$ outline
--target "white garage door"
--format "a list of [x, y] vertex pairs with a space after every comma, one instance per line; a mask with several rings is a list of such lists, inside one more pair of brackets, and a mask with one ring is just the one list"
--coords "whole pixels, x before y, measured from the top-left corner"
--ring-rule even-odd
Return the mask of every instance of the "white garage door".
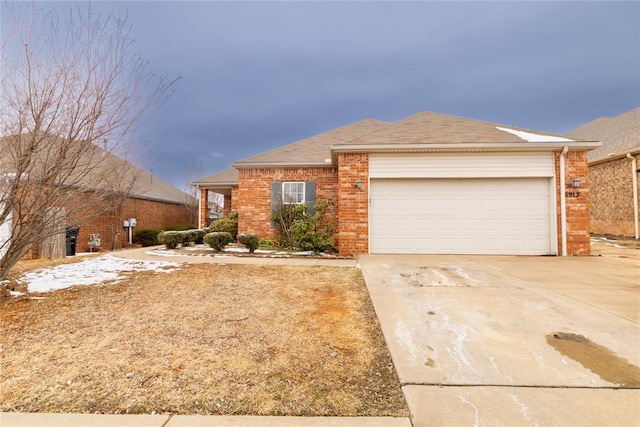
[[550, 197], [551, 179], [543, 177], [529, 178], [497, 178], [431, 179], [418, 178], [400, 179], [371, 179], [370, 194], [371, 198], [370, 217], [370, 253], [474, 254], [523, 254], [538, 255], [553, 253], [550, 235], [552, 235]]

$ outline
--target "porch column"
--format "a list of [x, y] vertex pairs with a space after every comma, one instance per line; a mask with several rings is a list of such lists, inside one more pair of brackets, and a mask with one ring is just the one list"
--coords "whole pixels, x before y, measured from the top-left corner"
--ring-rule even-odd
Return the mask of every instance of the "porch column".
[[208, 201], [209, 189], [200, 189], [199, 220], [198, 224], [200, 228], [204, 228], [208, 226], [208, 218], [209, 214]]
[[225, 217], [232, 211], [232, 199], [231, 195], [224, 195], [223, 209], [222, 216]]

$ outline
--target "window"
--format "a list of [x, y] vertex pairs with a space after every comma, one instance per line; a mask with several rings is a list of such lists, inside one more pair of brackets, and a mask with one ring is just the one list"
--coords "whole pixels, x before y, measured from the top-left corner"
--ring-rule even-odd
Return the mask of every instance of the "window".
[[312, 181], [308, 182], [286, 182], [276, 181], [271, 183], [271, 210], [272, 212], [281, 207], [283, 203], [286, 204], [306, 204], [307, 211], [310, 215], [314, 215], [315, 212], [314, 205], [316, 201], [316, 183]]
[[286, 204], [301, 204], [305, 202], [305, 182], [282, 182], [282, 202]]

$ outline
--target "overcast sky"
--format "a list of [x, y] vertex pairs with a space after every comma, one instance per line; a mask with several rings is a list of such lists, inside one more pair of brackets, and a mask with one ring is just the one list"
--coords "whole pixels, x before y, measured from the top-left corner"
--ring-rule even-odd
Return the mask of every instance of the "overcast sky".
[[136, 51], [149, 60], [155, 72], [171, 77], [182, 76], [166, 104], [144, 126], [141, 136], [153, 165], [155, 174], [181, 188], [185, 186], [184, 164], [201, 158], [205, 166], [202, 177], [224, 170], [234, 161], [366, 118], [395, 121], [426, 110], [561, 134], [601, 116], [614, 116], [640, 106], [640, 2], [633, 2], [293, 2], [155, 2], [135, 2], [100, 2], [93, 5], [102, 13], [113, 11], [128, 12]]

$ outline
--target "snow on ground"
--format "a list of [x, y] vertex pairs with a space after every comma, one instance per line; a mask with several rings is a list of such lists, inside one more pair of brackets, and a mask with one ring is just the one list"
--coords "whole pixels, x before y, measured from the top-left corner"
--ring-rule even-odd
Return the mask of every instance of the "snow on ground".
[[[146, 254], [160, 256], [176, 256], [185, 255], [194, 256], [194, 254], [189, 252], [207, 250], [212, 252], [209, 254], [197, 254], [197, 256], [213, 256], [220, 257], [221, 255], [217, 254], [206, 245], [198, 244], [192, 246], [182, 247], [178, 250], [168, 250], [163, 248], [155, 249], [145, 252]], [[294, 252], [271, 250], [256, 249], [254, 253], [259, 255], [288, 256], [311, 256], [316, 254], [312, 251], [304, 251]], [[231, 246], [224, 249], [225, 254], [243, 253], [248, 254], [249, 252], [248, 248]]]
[[96, 285], [108, 281], [119, 281], [125, 278], [124, 272], [141, 271], [171, 272], [180, 267], [180, 263], [175, 262], [131, 260], [119, 258], [111, 254], [98, 257], [85, 259], [77, 263], [63, 264], [54, 267], [42, 269], [26, 273], [19, 278], [20, 282], [28, 284], [28, 292], [47, 292], [80, 285]]

